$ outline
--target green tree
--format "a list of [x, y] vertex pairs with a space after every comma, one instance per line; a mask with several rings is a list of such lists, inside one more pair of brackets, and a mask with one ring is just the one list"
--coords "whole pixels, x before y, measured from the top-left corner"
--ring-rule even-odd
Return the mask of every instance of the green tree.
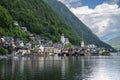
[[0, 7], [0, 26], [6, 28], [10, 28], [12, 25], [12, 18], [7, 10], [1, 6]]
[[8, 50], [2, 47], [0, 47], [0, 53], [1, 55], [5, 55], [8, 54]]
[[8, 49], [8, 53], [10, 54], [15, 50], [11, 47], [9, 48]]
[[72, 47], [72, 43], [68, 42], [70, 43], [68, 43], [65, 45], [67, 48], [71, 48]]

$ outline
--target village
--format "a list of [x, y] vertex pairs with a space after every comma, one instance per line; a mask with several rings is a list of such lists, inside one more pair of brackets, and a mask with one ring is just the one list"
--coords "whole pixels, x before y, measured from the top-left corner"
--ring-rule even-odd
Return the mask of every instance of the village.
[[[14, 56], [17, 55], [26, 56], [30, 55], [45, 56], [55, 56], [53, 55], [62, 56], [92, 56], [107, 55], [107, 56], [110, 55], [109, 52], [112, 51], [104, 48], [100, 48], [93, 44], [85, 45], [84, 41], [82, 39], [81, 44], [80, 46], [75, 46], [70, 43], [68, 38], [65, 37], [64, 34], [61, 34], [61, 42], [57, 42], [55, 43], [47, 39], [42, 38], [38, 35], [32, 34], [30, 33], [28, 37], [32, 40], [32, 42], [30, 41], [26, 43], [21, 39], [17, 38], [17, 39], [12, 38], [14, 37], [6, 36], [2, 36], [0, 41], [0, 45], [1, 49], [2, 47], [6, 49], [13, 49], [8, 52], [8, 53], [14, 55]], [[26, 27], [22, 27], [20, 28], [24, 31], [28, 31]], [[14, 24], [17, 25], [19, 24], [15, 22]], [[1, 56], [0, 54], [0, 58], [3, 55], [3, 53]], [[6, 53], [5, 55], [9, 55], [7, 54]]]

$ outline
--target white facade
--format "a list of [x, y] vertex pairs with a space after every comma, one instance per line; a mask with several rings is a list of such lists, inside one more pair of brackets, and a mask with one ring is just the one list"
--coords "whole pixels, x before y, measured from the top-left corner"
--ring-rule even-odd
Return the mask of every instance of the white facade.
[[64, 45], [65, 41], [65, 38], [63, 33], [61, 37], [61, 41]]
[[96, 48], [97, 46], [93, 44], [91, 44], [87, 46], [89, 47], [87, 48]]
[[3, 38], [1, 38], [2, 42], [5, 42], [5, 39]]
[[43, 52], [44, 52], [44, 47], [42, 45], [38, 48]]
[[67, 38], [65, 38], [65, 44], [68, 44], [69, 43], [69, 39]]
[[64, 37], [64, 34], [62, 34], [61, 39], [61, 41], [64, 45], [69, 43], [69, 39]]
[[81, 41], [81, 47], [82, 47], [86, 46], [84, 45], [84, 41]]
[[20, 47], [24, 47], [24, 43], [22, 41], [20, 44]]
[[18, 22], [16, 21], [14, 21], [14, 25], [19, 26]]
[[27, 28], [25, 27], [21, 27], [22, 30], [27, 31]]
[[56, 54], [61, 53], [61, 49], [57, 48], [54, 48], [54, 53], [58, 53]]

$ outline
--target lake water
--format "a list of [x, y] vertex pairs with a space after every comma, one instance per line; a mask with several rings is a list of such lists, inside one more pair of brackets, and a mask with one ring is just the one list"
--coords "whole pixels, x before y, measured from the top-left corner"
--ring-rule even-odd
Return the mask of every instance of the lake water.
[[0, 61], [0, 80], [120, 80], [120, 56], [115, 56], [105, 57], [101, 56], [93, 57], [60, 57], [54, 56], [56, 57], [49, 56], [51, 57], [22, 57], [18, 59], [7, 59], [3, 61]]

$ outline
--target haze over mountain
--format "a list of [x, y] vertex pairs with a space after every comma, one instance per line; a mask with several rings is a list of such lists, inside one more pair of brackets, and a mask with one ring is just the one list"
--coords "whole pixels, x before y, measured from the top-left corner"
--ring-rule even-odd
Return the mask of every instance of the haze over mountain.
[[104, 46], [108, 47], [110, 46], [100, 40], [94, 33], [93, 35], [93, 32], [84, 24], [68, 9], [64, 4], [57, 0], [43, 0], [45, 1], [50, 5], [61, 18], [65, 21], [68, 26], [69, 24], [69, 28], [70, 26], [74, 32], [75, 32], [77, 36], [81, 38], [83, 34], [84, 41], [88, 43], [89, 44], [94, 44], [98, 46]]
[[116, 49], [119, 49], [120, 51], [120, 36], [116, 37], [106, 42]]

